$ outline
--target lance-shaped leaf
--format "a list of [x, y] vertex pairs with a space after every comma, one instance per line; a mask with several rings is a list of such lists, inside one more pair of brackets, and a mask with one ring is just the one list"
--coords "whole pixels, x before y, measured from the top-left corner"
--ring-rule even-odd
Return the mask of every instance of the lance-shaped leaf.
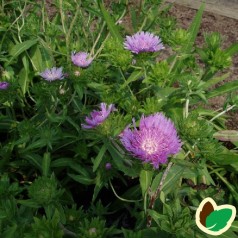
[[221, 141], [227, 141], [234, 142], [238, 141], [238, 131], [234, 130], [221, 130], [223, 131], [219, 131], [215, 133], [214, 133], [213, 137]]
[[142, 195], [144, 196], [148, 189], [151, 183], [152, 178], [153, 174], [153, 171], [142, 170], [140, 174], [140, 187], [141, 185]]

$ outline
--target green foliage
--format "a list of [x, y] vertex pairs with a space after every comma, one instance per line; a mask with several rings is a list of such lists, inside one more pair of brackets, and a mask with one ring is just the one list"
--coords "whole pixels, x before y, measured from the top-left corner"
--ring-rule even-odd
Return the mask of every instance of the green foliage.
[[88, 219], [84, 219], [81, 223], [81, 227], [79, 229], [79, 236], [81, 237], [90, 238], [94, 238], [98, 237], [100, 238], [109, 237], [110, 233], [112, 233], [114, 228], [113, 227], [109, 228], [106, 228], [105, 225], [105, 220], [101, 220], [98, 218], [93, 218], [89, 220]]
[[180, 125], [181, 131], [185, 139], [192, 142], [193, 143], [200, 141], [202, 141], [207, 138], [212, 138], [213, 134], [213, 128], [211, 124], [205, 119], [200, 116], [198, 112], [194, 111], [186, 118], [182, 121]]
[[148, 78], [147, 78], [142, 82], [147, 83], [150, 85], [161, 87], [163, 87], [167, 86], [166, 83], [166, 82], [171, 80], [171, 77], [173, 77], [170, 73], [170, 68], [168, 63], [166, 62], [168, 61], [160, 61], [162, 62], [157, 62], [156, 64], [152, 66], [151, 72], [149, 73]]
[[20, 193], [22, 189], [20, 188], [17, 182], [14, 182], [10, 183], [10, 180], [7, 174], [3, 174], [1, 175], [0, 184], [0, 199], [5, 199], [9, 197], [13, 197]]
[[57, 187], [57, 182], [54, 177], [55, 176], [51, 176], [51, 178], [44, 177], [40, 177], [35, 180], [29, 188], [28, 191], [29, 192], [29, 196], [32, 200], [38, 204], [45, 205], [49, 205], [49, 204], [57, 202], [57, 198], [62, 194], [62, 190], [58, 190]]
[[211, 34], [206, 34], [204, 35], [205, 43], [202, 49], [198, 48], [197, 47], [197, 51], [200, 56], [201, 60], [205, 63], [206, 67], [206, 75], [205, 73], [203, 77], [205, 81], [206, 80], [211, 77], [215, 73], [219, 71], [217, 70], [222, 70], [227, 68], [231, 66], [232, 62], [232, 52], [227, 51], [222, 49], [222, 37], [218, 34], [220, 33], [209, 33]]
[[178, 29], [174, 31], [173, 31], [170, 37], [169, 38], [169, 42], [175, 51], [181, 50], [180, 49], [181, 47], [185, 47], [189, 42], [190, 38], [190, 33], [183, 29]]
[[107, 59], [113, 66], [121, 68], [123, 71], [128, 69], [130, 65], [132, 62], [132, 56], [130, 52], [124, 49], [123, 48], [123, 47], [119, 40], [116, 40], [112, 38], [110, 38], [105, 44], [104, 49], [105, 55], [105, 59]]
[[201, 152], [203, 155], [203, 157], [211, 160], [223, 151], [221, 144], [216, 140], [210, 140], [204, 139], [206, 140], [201, 141], [198, 146], [200, 148]]
[[41, 219], [35, 217], [34, 219], [34, 223], [31, 226], [30, 232], [28, 232], [25, 234], [24, 235], [25, 238], [31, 238], [35, 237], [39, 238], [43, 237], [48, 238], [53, 237], [58, 238], [62, 238], [63, 236], [63, 232], [61, 228], [59, 226], [59, 213], [58, 215], [57, 213], [57, 211], [51, 219], [47, 219], [44, 217]]

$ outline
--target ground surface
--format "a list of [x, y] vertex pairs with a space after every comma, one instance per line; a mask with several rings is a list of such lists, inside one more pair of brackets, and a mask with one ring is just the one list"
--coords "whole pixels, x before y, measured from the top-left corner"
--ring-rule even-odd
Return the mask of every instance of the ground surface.
[[[238, 20], [214, 14], [207, 12], [205, 12], [203, 16], [202, 22], [199, 34], [197, 39], [197, 43], [200, 44], [203, 42], [203, 32], [217, 32], [221, 33], [224, 39], [224, 47], [227, 47], [236, 42], [238, 42]], [[177, 20], [179, 26], [187, 29], [191, 23], [193, 18], [198, 10], [196, 10], [174, 4], [170, 11], [171, 15], [175, 16]], [[238, 80], [238, 54], [233, 57], [233, 64], [230, 68], [229, 71], [231, 74], [229, 78], [224, 82], [228, 82], [234, 80]], [[215, 109], [217, 109], [223, 106], [226, 97], [217, 97], [209, 101], [210, 104], [209, 107]], [[228, 127], [234, 129], [238, 129], [238, 113], [234, 112], [229, 113], [230, 118], [228, 122]]]

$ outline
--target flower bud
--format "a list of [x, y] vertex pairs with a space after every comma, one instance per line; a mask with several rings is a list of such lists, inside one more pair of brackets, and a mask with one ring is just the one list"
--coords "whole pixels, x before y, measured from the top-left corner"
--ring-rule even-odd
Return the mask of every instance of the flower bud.
[[108, 162], [108, 164], [107, 162], [105, 166], [106, 170], [111, 170], [112, 166], [112, 164]]

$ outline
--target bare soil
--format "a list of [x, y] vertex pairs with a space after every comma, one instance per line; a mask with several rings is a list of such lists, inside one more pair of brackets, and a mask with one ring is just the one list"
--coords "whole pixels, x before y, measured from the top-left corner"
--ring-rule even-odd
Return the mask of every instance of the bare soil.
[[[237, 42], [238, 42], [238, 20], [226, 17], [208, 12], [204, 12], [200, 29], [197, 39], [197, 44], [200, 45], [204, 42], [203, 37], [204, 32], [217, 32], [221, 33], [222, 37], [223, 37], [224, 41], [223, 47], [225, 48]], [[175, 4], [174, 4], [170, 11], [170, 14], [175, 17], [176, 17], [178, 25], [179, 26], [186, 29], [189, 27], [197, 11], [193, 9]], [[238, 53], [233, 58], [233, 64], [228, 71], [230, 72], [229, 78], [224, 81], [224, 83], [229, 82], [234, 80], [238, 80]], [[226, 97], [224, 96], [220, 96], [209, 100], [209, 106], [207, 107], [215, 110], [219, 108], [223, 107]], [[228, 112], [229, 118], [227, 125], [229, 129], [238, 129], [238, 113], [234, 111], [229, 113]]]

